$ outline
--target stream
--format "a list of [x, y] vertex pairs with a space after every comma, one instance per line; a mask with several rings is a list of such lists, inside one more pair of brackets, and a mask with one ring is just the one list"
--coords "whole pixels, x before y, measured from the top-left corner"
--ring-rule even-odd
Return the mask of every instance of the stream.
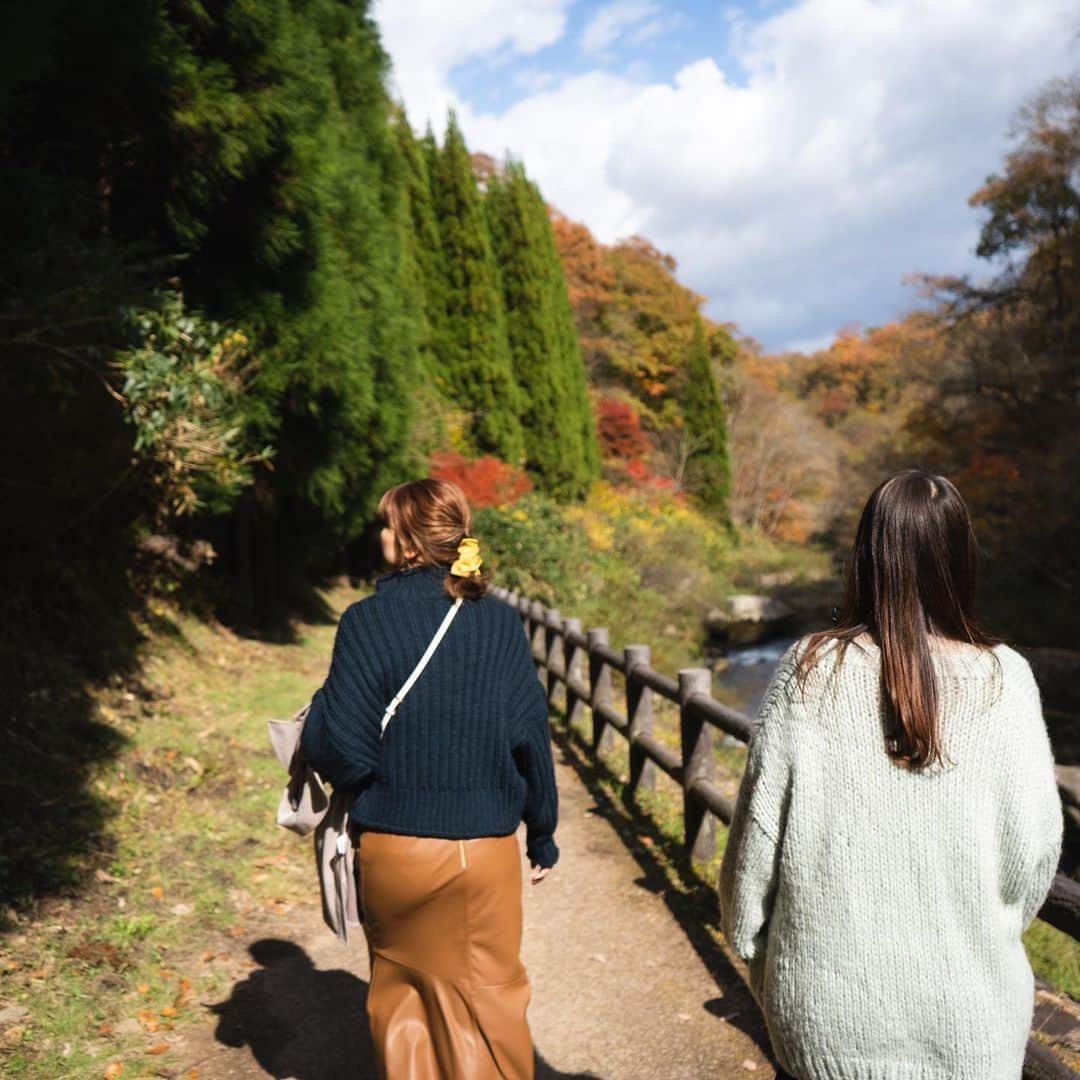
[[728, 665], [714, 675], [714, 689], [718, 697], [727, 704], [750, 716], [754, 716], [777, 664], [786, 651], [797, 639], [793, 637], [783, 637], [749, 646], [733, 647], [723, 654]]

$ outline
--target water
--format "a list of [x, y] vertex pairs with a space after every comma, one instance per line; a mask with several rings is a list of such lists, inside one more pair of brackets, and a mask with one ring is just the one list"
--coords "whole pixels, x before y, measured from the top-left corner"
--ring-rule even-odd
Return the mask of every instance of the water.
[[770, 680], [781, 657], [797, 638], [779, 638], [751, 646], [733, 648], [724, 655], [728, 666], [714, 676], [714, 683], [717, 694], [725, 703], [751, 716], [755, 714]]

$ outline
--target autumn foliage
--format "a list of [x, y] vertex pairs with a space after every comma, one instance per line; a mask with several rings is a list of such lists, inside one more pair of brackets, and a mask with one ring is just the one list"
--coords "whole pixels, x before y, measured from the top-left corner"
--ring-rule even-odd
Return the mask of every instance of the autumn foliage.
[[600, 394], [597, 420], [605, 473], [612, 480], [647, 489], [661, 488], [692, 494], [701, 505], [723, 518], [728, 514], [727, 460], [724, 409], [717, 373], [735, 351], [730, 332], [700, 315], [703, 298], [677, 281], [675, 260], [638, 235], [610, 246], [599, 243], [585, 227], [555, 213], [553, 223], [583, 356], [593, 389]]
[[472, 506], [478, 508], [501, 506], [513, 503], [532, 490], [532, 483], [524, 472], [490, 455], [474, 459], [470, 459], [455, 451], [436, 454], [431, 460], [430, 473], [433, 477], [454, 482], [461, 487]]
[[641, 458], [650, 452], [652, 444], [642, 427], [640, 417], [636, 409], [626, 401], [603, 396], [597, 403], [597, 419], [598, 435], [602, 453], [605, 458], [616, 458], [628, 461]]

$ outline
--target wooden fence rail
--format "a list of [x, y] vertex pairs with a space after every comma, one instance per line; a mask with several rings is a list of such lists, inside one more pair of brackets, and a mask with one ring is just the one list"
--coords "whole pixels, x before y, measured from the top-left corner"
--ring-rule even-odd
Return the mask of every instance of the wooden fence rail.
[[[712, 673], [706, 668], [684, 668], [675, 680], [651, 668], [651, 646], [640, 644], [626, 646], [621, 652], [611, 647], [607, 628], [583, 629], [579, 619], [561, 617], [560, 612], [515, 592], [493, 586], [490, 592], [514, 608], [521, 617], [530, 640], [538, 675], [546, 688], [549, 702], [555, 705], [560, 685], [565, 693], [564, 719], [568, 723], [583, 720], [585, 707], [591, 713], [591, 747], [595, 754], [611, 746], [612, 732], [619, 732], [629, 746], [629, 793], [653, 787], [657, 767], [682, 788], [684, 844], [694, 857], [705, 862], [716, 854], [715, 820], [729, 826], [735, 808], [715, 783], [714, 728], [746, 745], [752, 730], [752, 719], [712, 698]], [[1080, 885], [1059, 872], [1039, 917], [1075, 939], [1080, 939]], [[1041, 1044], [1030, 1040], [1023, 1073], [1026, 1080], [1080, 1080], [1077, 1075]], [[675, 750], [657, 739], [653, 732], [653, 698], [655, 693], [679, 708], [679, 750]], [[613, 705], [612, 671], [625, 677], [625, 715]]]

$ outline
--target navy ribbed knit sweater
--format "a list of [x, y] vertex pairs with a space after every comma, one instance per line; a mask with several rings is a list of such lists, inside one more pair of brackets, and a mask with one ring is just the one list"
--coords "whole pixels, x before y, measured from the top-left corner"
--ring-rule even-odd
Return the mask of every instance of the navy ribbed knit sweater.
[[445, 568], [423, 567], [393, 574], [378, 581], [375, 594], [347, 608], [338, 627], [329, 675], [313, 699], [303, 730], [302, 750], [309, 763], [333, 785], [358, 792], [351, 816], [361, 829], [407, 835], [457, 839], [509, 835], [525, 820], [529, 861], [544, 868], [555, 864], [559, 855], [553, 837], [557, 819], [557, 799], [545, 697], [518, 614], [492, 596], [464, 602], [437, 651], [379, 739], [383, 710], [414, 668], [452, 602], [444, 589]]

